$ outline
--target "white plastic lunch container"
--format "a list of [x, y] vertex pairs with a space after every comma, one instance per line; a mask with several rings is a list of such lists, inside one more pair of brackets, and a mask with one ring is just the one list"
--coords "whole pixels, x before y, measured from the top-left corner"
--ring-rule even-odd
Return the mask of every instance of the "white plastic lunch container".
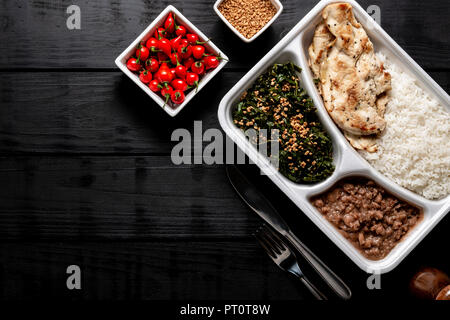
[[214, 10], [216, 13], [229, 28], [243, 41], [249, 43], [253, 41], [261, 35], [278, 17], [282, 12], [283, 10], [283, 6], [279, 0], [270, 0], [273, 5], [276, 9], [277, 10], [276, 14], [272, 17], [272, 19], [265, 24], [263, 28], [262, 28], [254, 35], [250, 38], [247, 38], [238, 31], [222, 14], [218, 8], [219, 6], [224, 0], [217, 0], [214, 5]]
[[[218, 117], [223, 130], [300, 209], [355, 263], [363, 270], [369, 273], [383, 273], [388, 272], [397, 266], [450, 210], [450, 196], [437, 201], [428, 200], [398, 185], [378, 172], [352, 148], [328, 114], [313, 81], [313, 76], [308, 65], [308, 50], [316, 25], [321, 21], [321, 12], [328, 4], [342, 1], [322, 0], [270, 51], [224, 96], [219, 106]], [[251, 86], [258, 76], [274, 63], [284, 63], [291, 61], [302, 68], [300, 80], [315, 104], [320, 120], [333, 139], [335, 170], [331, 177], [322, 182], [311, 185], [293, 183], [271, 166], [267, 158], [258, 152], [248, 141], [241, 130], [233, 124], [232, 111], [244, 91]], [[387, 256], [380, 260], [370, 260], [365, 257], [330, 223], [322, 215], [310, 202], [311, 198], [327, 190], [342, 179], [350, 176], [360, 176], [369, 178], [394, 195], [423, 210], [424, 217]], [[410, 57], [366, 12], [357, 2], [351, 0], [346, 2], [351, 4], [357, 20], [362, 24], [373, 43], [376, 51], [385, 54], [389, 59], [414, 77], [422, 88], [433, 96], [443, 105], [450, 109], [450, 96], [418, 66]]]
[[[150, 90], [148, 86], [140, 81], [139, 75], [129, 70], [126, 65], [127, 60], [133, 55], [141, 41], [145, 41], [153, 35], [155, 30], [163, 24], [165, 19], [171, 11], [175, 16], [176, 23], [184, 25], [188, 31], [196, 33], [201, 41], [206, 41], [209, 39], [198, 29], [173, 6], [169, 4], [159, 15], [115, 60], [115, 64], [132, 80], [143, 90], [157, 103], [162, 107], [164, 106], [164, 99], [156, 93]], [[199, 91], [223, 68], [228, 61], [228, 57], [210, 41], [205, 44], [206, 49], [211, 52], [224, 58], [225, 59], [220, 59], [219, 65], [214, 69], [207, 71], [205, 75], [199, 80], [198, 90], [191, 90], [186, 96], [184, 102], [178, 105], [169, 104], [163, 108], [169, 115], [173, 117], [177, 115], [195, 95]]]

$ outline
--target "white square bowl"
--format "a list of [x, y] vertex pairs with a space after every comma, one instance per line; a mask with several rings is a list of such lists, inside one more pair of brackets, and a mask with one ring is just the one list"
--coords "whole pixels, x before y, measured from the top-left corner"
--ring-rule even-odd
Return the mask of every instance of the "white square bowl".
[[170, 102], [164, 107], [164, 101], [162, 97], [150, 90], [148, 86], [140, 81], [139, 75], [129, 70], [126, 65], [127, 60], [133, 55], [141, 41], [145, 41], [151, 37], [156, 29], [162, 25], [169, 12], [175, 13], [175, 19], [177, 23], [185, 26], [189, 32], [196, 33], [201, 41], [207, 41], [208, 37], [205, 35], [197, 28], [174, 7], [169, 4], [158, 16], [120, 55], [116, 58], [115, 63], [119, 68], [158, 104], [172, 117], [176, 116], [196, 94], [198, 92], [223, 68], [228, 61], [228, 57], [210, 41], [205, 44], [206, 50], [222, 57], [217, 68], [210, 70], [200, 79], [197, 92], [193, 90], [186, 94], [185, 101], [181, 104], [175, 105]]
[[259, 30], [253, 37], [249, 38], [247, 38], [240, 33], [222, 14], [218, 8], [218, 6], [225, 0], [217, 0], [215, 4], [214, 5], [214, 9], [216, 13], [231, 30], [243, 41], [247, 43], [249, 43], [253, 41], [263, 33], [278, 17], [282, 12], [283, 10], [283, 6], [279, 0], [270, 0], [271, 2], [277, 10], [277, 13], [273, 16], [271, 20], [264, 25], [264, 27]]

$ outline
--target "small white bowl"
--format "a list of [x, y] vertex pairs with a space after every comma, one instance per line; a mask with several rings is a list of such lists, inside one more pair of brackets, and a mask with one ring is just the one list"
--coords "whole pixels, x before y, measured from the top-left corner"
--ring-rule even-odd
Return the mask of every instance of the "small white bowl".
[[247, 38], [240, 33], [222, 14], [219, 10], [218, 7], [224, 0], [217, 0], [215, 4], [214, 5], [214, 9], [216, 13], [233, 32], [243, 41], [249, 43], [256, 39], [260, 35], [275, 21], [282, 12], [283, 10], [283, 6], [279, 0], [270, 0], [271, 2], [277, 10], [277, 13], [273, 16], [271, 20], [265, 24], [263, 28], [262, 28], [254, 35], [250, 38]]
[[[178, 24], [183, 25], [187, 28], [188, 32], [196, 33], [201, 41], [207, 41], [208, 37], [206, 36], [198, 29], [173, 6], [169, 4], [159, 15], [115, 60], [115, 64], [132, 80], [143, 90], [157, 103], [162, 107], [164, 106], [164, 101], [162, 97], [150, 90], [148, 86], [140, 81], [139, 75], [129, 70], [126, 65], [127, 60], [134, 54], [139, 43], [148, 39], [153, 35], [155, 30], [162, 25], [169, 12], [173, 13]], [[163, 108], [169, 115], [173, 117], [177, 115], [195, 95], [199, 91], [223, 68], [228, 61], [228, 57], [210, 41], [205, 44], [206, 50], [224, 58], [220, 60], [219, 66], [217, 68], [207, 71], [205, 75], [200, 79], [197, 92], [194, 89], [189, 91], [186, 95], [185, 100], [182, 104], [174, 105], [170, 103]]]

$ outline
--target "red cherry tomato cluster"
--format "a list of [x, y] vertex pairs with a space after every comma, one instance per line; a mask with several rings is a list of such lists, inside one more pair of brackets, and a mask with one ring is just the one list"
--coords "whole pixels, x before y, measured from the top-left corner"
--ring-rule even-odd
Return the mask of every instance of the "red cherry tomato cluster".
[[128, 69], [139, 74], [139, 77], [142, 82], [148, 85], [153, 92], [157, 92], [164, 98], [166, 103], [170, 100], [175, 104], [181, 104], [185, 99], [185, 93], [194, 87], [198, 88], [198, 83], [207, 70], [216, 68], [219, 65], [221, 57], [209, 53], [204, 45], [205, 42], [201, 42], [197, 34], [193, 33], [189, 33], [185, 26], [177, 24], [173, 14], [169, 13], [162, 26], [156, 29], [154, 34], [144, 43], [143, 41], [137, 48], [134, 56], [127, 61], [127, 65]]

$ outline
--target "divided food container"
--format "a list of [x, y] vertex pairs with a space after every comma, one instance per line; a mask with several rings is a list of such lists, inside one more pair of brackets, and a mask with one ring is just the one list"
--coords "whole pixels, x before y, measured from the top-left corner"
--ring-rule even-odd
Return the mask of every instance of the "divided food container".
[[[329, 116], [314, 83], [314, 78], [308, 66], [308, 48], [311, 42], [315, 28], [321, 19], [321, 12], [327, 4], [344, 1], [323, 0], [318, 3], [293, 29], [225, 95], [219, 106], [218, 117], [223, 130], [299, 208], [353, 261], [362, 269], [369, 273], [385, 273], [396, 267], [450, 210], [450, 196], [437, 201], [428, 200], [398, 185], [378, 172], [355, 151]], [[303, 86], [313, 100], [322, 123], [333, 139], [335, 172], [323, 182], [311, 185], [294, 183], [283, 176], [270, 164], [269, 160], [257, 151], [246, 138], [241, 130], [233, 124], [232, 111], [244, 91], [250, 87], [259, 75], [274, 63], [283, 63], [291, 61], [302, 68], [300, 79]], [[326, 191], [344, 178], [352, 176], [369, 178], [394, 195], [422, 209], [424, 214], [423, 218], [386, 257], [380, 260], [370, 260], [365, 257], [330, 223], [321, 214], [310, 202], [311, 198]], [[438, 100], [443, 106], [450, 107], [450, 98], [387, 34], [356, 2], [351, 0], [346, 2], [351, 4], [356, 18], [365, 29], [373, 43], [376, 52], [381, 52], [405, 71], [415, 78], [420, 86]]]
[[183, 25], [187, 28], [188, 32], [192, 32], [197, 34], [202, 42], [210, 39], [197, 28], [174, 7], [169, 4], [158, 16], [115, 60], [115, 64], [132, 80], [143, 90], [170, 115], [173, 117], [177, 115], [195, 95], [200, 90], [223, 68], [228, 61], [228, 57], [217, 47], [210, 40], [204, 45], [208, 51], [222, 57], [218, 66], [214, 69], [207, 71], [205, 75], [199, 81], [198, 89], [189, 91], [185, 98], [184, 102], [178, 105], [168, 105], [164, 106], [164, 99], [157, 94], [151, 91], [150, 88], [139, 80], [139, 75], [134, 73], [128, 69], [126, 65], [127, 61], [134, 53], [137, 47], [141, 41], [147, 41], [154, 33], [157, 28], [163, 25], [164, 21], [171, 11], [174, 14], [177, 24]]

